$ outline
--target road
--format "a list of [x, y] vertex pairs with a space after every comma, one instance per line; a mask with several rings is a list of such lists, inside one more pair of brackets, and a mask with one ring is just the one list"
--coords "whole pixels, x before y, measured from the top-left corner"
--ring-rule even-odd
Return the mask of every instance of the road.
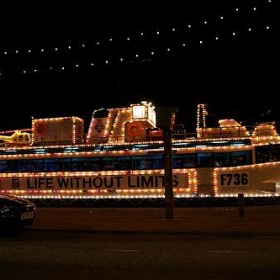
[[10, 233], [2, 234], [0, 240], [1, 251], [0, 258], [0, 279], [19, 280], [72, 279], [84, 280], [91, 279], [132, 279], [136, 280], [151, 279], [165, 280], [208, 279], [280, 279], [280, 246], [279, 237], [209, 236], [183, 235], [119, 234], [100, 234], [92, 232], [55, 231], [43, 230], [33, 230], [27, 229], [20, 233]]

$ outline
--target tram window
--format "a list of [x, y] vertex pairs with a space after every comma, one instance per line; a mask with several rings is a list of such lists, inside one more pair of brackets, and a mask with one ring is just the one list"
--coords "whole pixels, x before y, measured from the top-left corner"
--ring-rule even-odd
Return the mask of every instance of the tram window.
[[106, 152], [113, 151], [117, 151], [130, 150], [130, 146], [128, 145], [105, 145], [102, 150]]
[[163, 168], [163, 159], [162, 155], [151, 155], [147, 156], [136, 156], [132, 157], [132, 169], [138, 170], [147, 169], [159, 169]]
[[213, 156], [213, 166], [230, 166], [231, 164], [230, 165], [231, 160], [230, 159], [230, 153], [214, 153], [212, 154]]
[[7, 169], [8, 171], [17, 172], [19, 171], [18, 167], [19, 163], [18, 160], [10, 160], [8, 161], [7, 162]]
[[66, 159], [61, 158], [57, 159], [57, 170], [62, 171], [71, 171], [71, 163], [70, 159]]
[[115, 163], [116, 159], [113, 157], [106, 157], [102, 159], [102, 166], [103, 168], [101, 169], [108, 170], [115, 170]]
[[7, 161], [0, 161], [0, 172], [4, 172], [8, 171], [8, 168]]
[[90, 169], [89, 159], [87, 158], [73, 158], [72, 161], [72, 170], [75, 171], [89, 171]]
[[36, 161], [35, 159], [34, 164], [36, 167], [35, 167], [37, 171], [42, 172], [44, 171], [44, 160], [40, 159], [37, 160]]
[[102, 159], [102, 166], [104, 170], [124, 170], [131, 169], [131, 158], [128, 156], [124, 156], [122, 157], [106, 157]]
[[198, 166], [201, 167], [206, 167], [213, 166], [213, 165], [212, 161], [213, 163], [212, 154], [210, 153], [202, 153], [198, 154]]
[[116, 167], [114, 167], [118, 170], [130, 170], [131, 168], [131, 157], [129, 156], [124, 156], [122, 157], [118, 157], [116, 163]]
[[279, 161], [280, 159], [280, 145], [268, 145], [266, 146], [260, 146], [255, 148], [256, 154], [256, 163], [270, 162]]
[[88, 162], [86, 163], [89, 164], [85, 166], [85, 171], [99, 171], [100, 169], [100, 158], [89, 158]]
[[176, 168], [189, 168], [196, 167], [196, 155], [194, 154], [186, 154], [182, 155], [173, 155], [173, 167]]
[[44, 162], [44, 171], [47, 172], [52, 172], [57, 171], [57, 160], [55, 159], [45, 159]]
[[43, 162], [41, 159], [39, 165], [39, 161], [35, 160], [19, 160], [18, 165], [18, 170], [21, 172], [37, 172], [39, 167], [40, 163], [41, 165], [41, 170], [42, 172], [43, 166], [42, 167]]
[[64, 160], [63, 158], [63, 167], [65, 171], [72, 171], [72, 164], [71, 159], [69, 159], [65, 158]]
[[233, 161], [232, 165], [247, 165], [252, 163], [252, 159], [251, 154], [250, 152], [237, 152], [232, 154], [233, 156]]

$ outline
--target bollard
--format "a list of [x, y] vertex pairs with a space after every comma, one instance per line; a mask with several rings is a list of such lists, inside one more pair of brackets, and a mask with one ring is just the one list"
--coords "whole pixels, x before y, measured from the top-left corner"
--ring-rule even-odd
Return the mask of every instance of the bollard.
[[239, 217], [244, 217], [245, 213], [244, 208], [244, 194], [238, 194], [238, 203], [239, 213]]

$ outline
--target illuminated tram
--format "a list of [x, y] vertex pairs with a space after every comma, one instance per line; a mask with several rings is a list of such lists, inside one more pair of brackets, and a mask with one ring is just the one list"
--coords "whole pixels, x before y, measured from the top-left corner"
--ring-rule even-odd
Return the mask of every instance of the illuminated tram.
[[[157, 127], [157, 110], [150, 102], [142, 102], [122, 108], [100, 109], [93, 112], [88, 131], [84, 133], [84, 120], [77, 117], [67, 117], [32, 119], [30, 132], [15, 131], [10, 135], [1, 134], [0, 161], [0, 192], [33, 199], [111, 199], [164, 198], [165, 173], [164, 169], [165, 149], [162, 130]], [[217, 127], [206, 127], [204, 103], [197, 106], [197, 126], [195, 134], [190, 135], [182, 131], [172, 131], [172, 175], [174, 197], [183, 198], [205, 196], [209, 197], [232, 196], [241, 193], [251, 196], [260, 195], [278, 195], [280, 180], [280, 137], [273, 122], [256, 124], [251, 130], [232, 119], [221, 119]]]

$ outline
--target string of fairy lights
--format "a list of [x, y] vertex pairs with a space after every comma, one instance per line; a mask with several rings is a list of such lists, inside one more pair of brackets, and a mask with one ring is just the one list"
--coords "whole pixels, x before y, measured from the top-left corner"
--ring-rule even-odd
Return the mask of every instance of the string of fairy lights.
[[4, 80], [9, 74], [36, 75], [50, 73], [61, 74], [78, 69], [86, 70], [101, 67], [118, 67], [161, 60], [178, 59], [183, 56], [192, 56], [222, 49], [230, 45], [249, 41], [265, 43], [276, 38], [278, 30], [276, 24], [276, 18], [274, 14], [274, 0], [266, 0], [262, 2], [258, 1], [245, 5], [233, 6], [219, 14], [209, 14], [203, 21], [198, 17], [172, 27], [133, 28], [129, 34], [121, 33], [114, 35], [105, 35], [99, 40], [87, 38], [83, 41], [79, 40], [67, 41], [51, 46], [7, 46], [0, 48], [0, 80]]

